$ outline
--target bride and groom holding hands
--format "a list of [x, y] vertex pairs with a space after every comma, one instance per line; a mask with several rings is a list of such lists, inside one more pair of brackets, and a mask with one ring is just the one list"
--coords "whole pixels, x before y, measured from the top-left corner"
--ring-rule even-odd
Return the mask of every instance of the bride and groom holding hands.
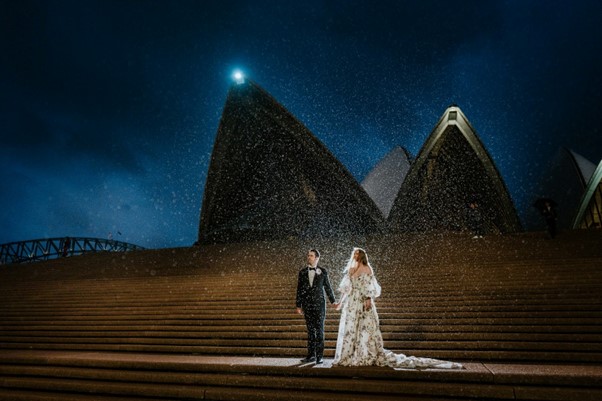
[[307, 357], [300, 361], [307, 363], [313, 362], [323, 364], [324, 340], [324, 325], [326, 310], [326, 297], [341, 313], [335, 355], [332, 366], [387, 366], [395, 368], [421, 368], [462, 369], [462, 364], [429, 358], [423, 358], [394, 353], [384, 348], [382, 336], [379, 326], [379, 320], [374, 300], [380, 296], [381, 288], [377, 281], [365, 251], [360, 248], [354, 248], [350, 258], [343, 272], [343, 277], [339, 285], [340, 299], [337, 303], [328, 275], [328, 271], [318, 264], [320, 255], [317, 249], [309, 250], [307, 256], [307, 266], [299, 271], [296, 299], [297, 313], [304, 315], [307, 327], [308, 336]]

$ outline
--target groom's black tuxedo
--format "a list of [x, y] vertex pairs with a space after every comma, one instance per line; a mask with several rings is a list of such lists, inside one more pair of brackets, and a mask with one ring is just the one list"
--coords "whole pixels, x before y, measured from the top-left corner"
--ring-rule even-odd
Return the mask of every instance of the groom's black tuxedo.
[[325, 293], [331, 303], [335, 303], [335, 297], [329, 281], [327, 269], [317, 266], [312, 285], [310, 285], [309, 270], [309, 266], [299, 270], [296, 300], [296, 306], [303, 310], [308, 332], [308, 357], [315, 357], [319, 360], [323, 358], [324, 342], [324, 323], [326, 310], [325, 297]]

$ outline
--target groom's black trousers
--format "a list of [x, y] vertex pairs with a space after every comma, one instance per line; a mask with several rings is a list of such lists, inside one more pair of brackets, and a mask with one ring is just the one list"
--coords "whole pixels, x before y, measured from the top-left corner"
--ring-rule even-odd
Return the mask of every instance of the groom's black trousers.
[[321, 305], [311, 306], [303, 310], [306, 323], [308, 335], [308, 357], [312, 357], [314, 356], [319, 359], [323, 358], [324, 346], [324, 331], [325, 313], [326, 313], [324, 304]]

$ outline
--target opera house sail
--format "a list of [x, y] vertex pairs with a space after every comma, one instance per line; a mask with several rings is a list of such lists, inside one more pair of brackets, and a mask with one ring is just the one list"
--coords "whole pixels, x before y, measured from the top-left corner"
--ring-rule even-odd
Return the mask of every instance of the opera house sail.
[[467, 206], [469, 202], [477, 201], [488, 232], [504, 233], [520, 231], [521, 227], [519, 219], [506, 187], [492, 160], [479, 139], [475, 131], [459, 107], [451, 106], [444, 113], [420, 151], [402, 185], [389, 216], [389, 227], [393, 232], [460, 231], [468, 229]]
[[400, 188], [411, 166], [410, 156], [407, 150], [399, 146], [397, 146], [380, 161], [376, 165], [366, 176], [362, 182], [361, 185], [375, 203], [385, 218], [387, 218], [389, 214]]
[[573, 228], [592, 229], [602, 229], [602, 161], [600, 161], [597, 167], [590, 177], [585, 189], [574, 220]]
[[[584, 212], [583, 197], [596, 169], [596, 165], [578, 153], [562, 146], [556, 153], [549, 165], [537, 190], [537, 196], [544, 198], [551, 198], [557, 205], [557, 227], [561, 230], [572, 229], [576, 224], [576, 215]], [[530, 229], [544, 229], [543, 219], [535, 208], [530, 208], [528, 217], [528, 225]]]
[[199, 228], [199, 243], [209, 243], [286, 238], [290, 236], [311, 238], [349, 233], [362, 234], [380, 230], [383, 223], [380, 211], [355, 179], [347, 170], [309, 130], [271, 96], [251, 80], [230, 87], [216, 136], [205, 188]]

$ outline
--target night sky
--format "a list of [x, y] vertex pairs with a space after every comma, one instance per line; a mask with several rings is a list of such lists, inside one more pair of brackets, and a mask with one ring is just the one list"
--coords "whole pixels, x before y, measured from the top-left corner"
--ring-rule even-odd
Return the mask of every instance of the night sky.
[[98, 0], [51, 1], [1, 0], [0, 9], [0, 243], [50, 237], [75, 236], [108, 237], [152, 248], [189, 246], [196, 240], [203, 192], [213, 143], [234, 69], [238, 68], [270, 93], [317, 136], [359, 181], [395, 145], [403, 145], [415, 156], [448, 105], [457, 104], [467, 116], [495, 162], [523, 219], [549, 163], [560, 147], [568, 147], [596, 164], [602, 159], [602, 1], [536, 1], [312, 1], [186, 1]]

